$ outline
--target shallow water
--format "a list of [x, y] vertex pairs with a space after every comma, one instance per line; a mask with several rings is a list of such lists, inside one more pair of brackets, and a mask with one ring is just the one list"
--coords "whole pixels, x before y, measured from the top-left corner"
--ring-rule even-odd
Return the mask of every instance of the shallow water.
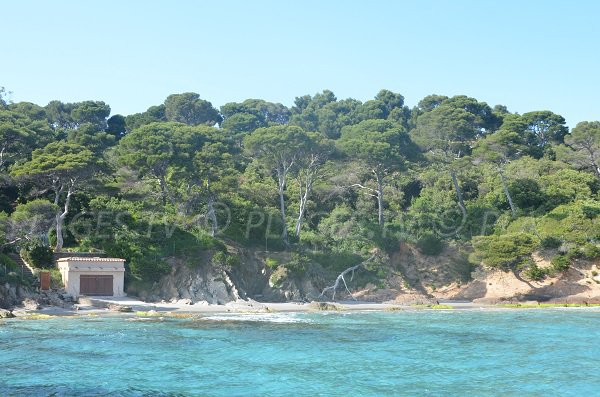
[[549, 309], [487, 311], [475, 310], [437, 311], [239, 315], [208, 315], [201, 319], [80, 318], [56, 318], [44, 320], [0, 320], [0, 395], [33, 396], [178, 396], [197, 395], [220, 396], [250, 395], [271, 396], [285, 395], [308, 396], [392, 395], [411, 396], [600, 396], [599, 349], [600, 309]]

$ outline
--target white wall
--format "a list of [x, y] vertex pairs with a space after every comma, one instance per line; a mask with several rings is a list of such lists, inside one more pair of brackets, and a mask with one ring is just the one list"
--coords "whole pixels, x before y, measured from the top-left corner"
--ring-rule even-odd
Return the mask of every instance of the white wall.
[[73, 260], [65, 259], [58, 260], [58, 265], [62, 275], [62, 279], [67, 293], [74, 297], [80, 296], [80, 275], [113, 275], [113, 296], [118, 297], [122, 297], [126, 296], [124, 292], [124, 260], [105, 260], [94, 258], [97, 260], [81, 260], [77, 258]]

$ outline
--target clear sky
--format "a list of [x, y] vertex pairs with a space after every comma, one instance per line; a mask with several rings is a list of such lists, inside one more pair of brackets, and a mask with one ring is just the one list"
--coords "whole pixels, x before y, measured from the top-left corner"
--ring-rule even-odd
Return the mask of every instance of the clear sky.
[[0, 85], [13, 92], [12, 101], [26, 100], [43, 105], [54, 99], [70, 102], [89, 99], [103, 100], [111, 105], [113, 113], [130, 114], [163, 102], [168, 94], [193, 91], [218, 106], [228, 102], [256, 98], [292, 105], [294, 97], [330, 88], [340, 98], [371, 99], [382, 87], [402, 93], [411, 107], [427, 94], [468, 95], [492, 105], [503, 104], [516, 113], [547, 109], [563, 115], [571, 127], [581, 120], [600, 120], [600, 24], [600, 1], [503, 0], [407, 1], [333, 1], [260, 1], [38, 1], [2, 1], [2, 37], [0, 41]]

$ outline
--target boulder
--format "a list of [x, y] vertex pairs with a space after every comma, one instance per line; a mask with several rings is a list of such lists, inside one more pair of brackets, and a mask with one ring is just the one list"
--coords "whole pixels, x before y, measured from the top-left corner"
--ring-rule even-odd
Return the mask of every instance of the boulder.
[[186, 299], [188, 298], [184, 299], [180, 299], [176, 301], [177, 304], [192, 305], [193, 303], [194, 302], [190, 299]]
[[25, 310], [38, 310], [42, 307], [38, 304], [38, 302], [32, 299], [28, 298], [27, 298], [23, 300], [22, 305]]
[[309, 304], [310, 308], [314, 310], [325, 311], [340, 311], [341, 307], [335, 304], [331, 303], [323, 302], [318, 302], [314, 301]]
[[116, 304], [108, 304], [107, 307], [109, 311], [118, 312], [132, 312], [133, 310], [131, 306], [120, 305]]
[[15, 316], [12, 312], [12, 311], [4, 309], [0, 309], [0, 318], [14, 318]]

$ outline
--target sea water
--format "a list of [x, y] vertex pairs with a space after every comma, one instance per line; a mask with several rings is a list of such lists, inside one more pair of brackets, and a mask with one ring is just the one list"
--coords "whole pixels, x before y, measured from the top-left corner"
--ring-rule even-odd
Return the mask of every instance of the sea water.
[[235, 396], [239, 395], [272, 396], [600, 396], [600, 309], [477, 310], [323, 313], [206, 315], [200, 318], [80, 317], [29, 320], [17, 319], [0, 320], [0, 395], [29, 396]]

